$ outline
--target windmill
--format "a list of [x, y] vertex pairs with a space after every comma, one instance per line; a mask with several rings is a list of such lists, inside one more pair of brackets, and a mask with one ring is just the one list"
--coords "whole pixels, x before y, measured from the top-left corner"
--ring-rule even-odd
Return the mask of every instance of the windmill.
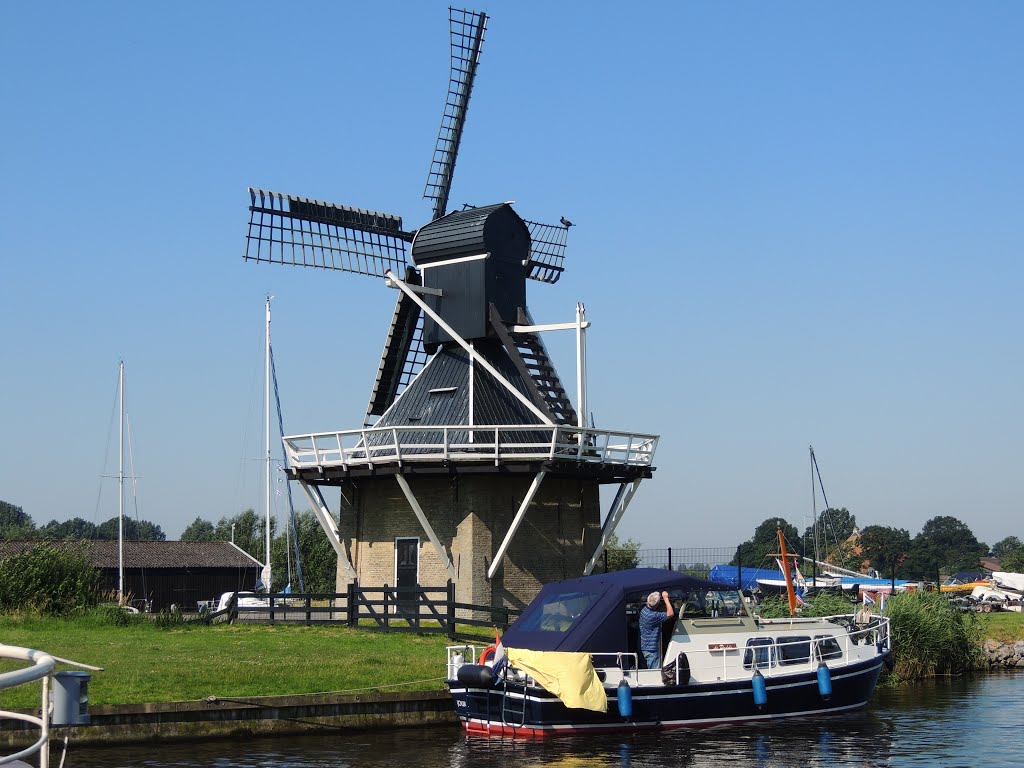
[[[579, 304], [573, 322], [537, 325], [526, 307], [526, 282], [557, 283], [563, 271], [569, 220], [550, 225], [522, 219], [507, 202], [448, 210], [449, 196], [488, 20], [485, 13], [450, 8], [451, 75], [441, 123], [423, 195], [432, 205], [432, 220], [410, 231], [398, 215], [252, 188], [245, 259], [351, 273], [384, 280], [399, 292], [361, 429], [286, 438], [290, 476], [302, 484], [339, 556], [339, 581], [378, 578], [401, 587], [422, 581], [419, 536], [394, 536], [394, 568], [377, 554], [397, 519], [414, 520], [430, 540], [435, 556], [427, 569], [462, 583], [462, 555], [472, 563], [469, 574], [485, 571], [488, 585], [511, 560], [513, 539], [532, 505], [575, 509], [572, 536], [554, 530], [551, 547], [561, 553], [562, 569], [548, 569], [555, 578], [591, 569], [641, 480], [651, 476], [656, 436], [593, 431], [586, 423], [586, 316]], [[576, 406], [570, 399], [540, 336], [545, 331], [574, 330], [577, 338]], [[616, 481], [621, 486], [604, 525], [600, 525], [597, 484]], [[529, 575], [507, 593], [526, 592], [547, 576], [526, 565]], [[338, 520], [329, 510], [320, 488], [341, 487]], [[472, 574], [464, 591], [497, 600]], [[538, 496], [542, 479], [557, 476], [565, 487]], [[505, 519], [510, 496], [519, 504], [513, 520]], [[456, 501], [461, 491], [472, 490], [470, 506]], [[508, 529], [496, 550], [490, 537]], [[533, 478], [528, 489], [522, 488], [524, 476]]]

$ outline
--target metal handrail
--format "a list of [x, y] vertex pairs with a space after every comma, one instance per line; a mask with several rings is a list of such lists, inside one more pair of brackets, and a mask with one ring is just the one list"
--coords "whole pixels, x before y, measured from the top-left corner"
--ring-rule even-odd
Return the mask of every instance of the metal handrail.
[[[651, 466], [660, 436], [654, 435], [575, 427], [566, 425], [517, 424], [513, 425], [412, 425], [400, 427], [368, 428], [287, 436], [283, 438], [290, 466], [297, 468], [424, 462], [457, 460], [486, 462], [508, 460], [570, 461], [580, 463]], [[441, 433], [442, 442], [420, 442], [412, 439], [424, 433]], [[534, 438], [515, 440], [503, 433], [514, 433]]]
[[0, 709], [0, 718], [7, 718], [27, 722], [40, 728], [40, 735], [37, 741], [18, 752], [0, 757], [0, 764], [8, 763], [40, 752], [40, 767], [45, 768], [48, 764], [47, 750], [42, 750], [49, 737], [50, 716], [49, 705], [49, 678], [57, 661], [51, 656], [41, 651], [20, 647], [0, 644], [0, 658], [32, 662], [31, 666], [0, 674], [0, 690], [13, 687], [42, 679], [41, 717]]

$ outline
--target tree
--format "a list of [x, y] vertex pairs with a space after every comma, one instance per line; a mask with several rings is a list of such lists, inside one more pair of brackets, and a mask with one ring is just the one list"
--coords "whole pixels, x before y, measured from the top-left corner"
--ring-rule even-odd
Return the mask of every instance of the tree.
[[988, 546], [978, 541], [968, 526], [956, 518], [949, 516], [938, 516], [927, 521], [920, 532], [912, 541], [907, 560], [906, 573], [918, 578], [930, 579], [942, 571], [949, 573], [967, 569], [976, 569], [979, 565], [979, 559], [988, 553]]
[[40, 538], [71, 540], [90, 540], [96, 538], [96, 525], [78, 516], [70, 520], [60, 522], [52, 520], [38, 530]]
[[908, 554], [911, 544], [910, 533], [905, 529], [874, 525], [866, 527], [860, 531], [859, 541], [863, 558], [869, 561], [873, 567], [886, 577], [895, 578]]
[[[334, 593], [336, 584], [337, 555], [313, 512], [308, 511], [296, 514], [297, 538], [301, 561], [305, 591], [309, 593]], [[286, 545], [286, 537], [283, 533], [274, 538], [272, 546], [272, 578], [274, 590], [282, 590], [288, 581]], [[299, 589], [294, 560], [291, 586], [295, 592]], [[292, 544], [292, 555], [294, 559], [294, 544]]]
[[617, 534], [613, 533], [609, 538], [605, 550], [607, 554], [606, 562], [608, 571], [615, 571], [636, 568], [639, 564], [639, 542], [631, 538], [623, 542], [619, 540]]
[[33, 538], [36, 534], [36, 527], [31, 517], [24, 512], [22, 508], [5, 501], [0, 500], [0, 539], [8, 539], [6, 540]]
[[[855, 516], [845, 508], [836, 509], [831, 507], [822, 511], [818, 516], [815, 524], [805, 530], [804, 537], [805, 542], [817, 542], [822, 558], [826, 559], [826, 551], [836, 547], [847, 541], [857, 528]], [[808, 550], [812, 549], [812, 544], [807, 544]]]
[[[129, 540], [152, 541], [166, 541], [166, 536], [160, 526], [145, 520], [136, 520], [126, 516], [123, 520], [123, 538]], [[117, 540], [119, 536], [119, 517], [114, 517], [96, 526], [95, 538], [103, 540]]]
[[1024, 547], [1020, 547], [1009, 552], [1001, 560], [1000, 565], [1003, 571], [1017, 573], [1024, 573]]
[[765, 520], [755, 529], [753, 538], [740, 544], [737, 554], [730, 563], [734, 565], [741, 565], [745, 567], [776, 567], [773, 559], [769, 555], [778, 553], [779, 549], [777, 530], [781, 528], [788, 547], [793, 547], [793, 553], [798, 554], [799, 533], [795, 526], [780, 518], [773, 517]]
[[[222, 517], [218, 522], [215, 528], [216, 540], [227, 541], [233, 541], [237, 546], [245, 551], [261, 563], [265, 562], [265, 520], [257, 516], [254, 509], [250, 508], [232, 517]], [[271, 519], [271, 536], [273, 537], [276, 521]]]
[[997, 542], [992, 548], [991, 553], [992, 557], [1001, 558], [1016, 550], [1024, 549], [1024, 543], [1017, 536], [1009, 536]]
[[185, 541], [214, 541], [218, 540], [213, 523], [198, 516], [183, 532], [180, 540]]

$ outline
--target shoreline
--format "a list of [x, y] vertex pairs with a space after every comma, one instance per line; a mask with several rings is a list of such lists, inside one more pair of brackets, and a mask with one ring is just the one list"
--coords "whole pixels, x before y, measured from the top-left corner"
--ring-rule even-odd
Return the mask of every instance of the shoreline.
[[[86, 725], [54, 726], [51, 730], [51, 743], [57, 743], [67, 737], [70, 745], [91, 746], [115, 743], [188, 740], [248, 736], [288, 735], [323, 729], [359, 731], [370, 729], [452, 724], [457, 722], [449, 693], [444, 691], [347, 695], [317, 694], [239, 698], [210, 698], [193, 701], [122, 705], [99, 705], [90, 707], [90, 723]], [[39, 731], [20, 722], [6, 722], [0, 732], [0, 742], [6, 749], [26, 746]]]
[[[189, 701], [94, 705], [89, 708], [90, 724], [74, 726], [56, 726], [51, 729], [51, 742], [58, 742], [67, 737], [70, 745], [89, 746], [157, 741], [179, 741], [291, 735], [318, 730], [357, 731], [392, 728], [454, 725], [458, 723], [448, 690], [335, 695], [322, 693], [250, 697], [211, 697]], [[982, 673], [1024, 669], [1024, 640], [1005, 642], [987, 638], [982, 645], [983, 664], [975, 671]], [[32, 741], [35, 730], [20, 721], [5, 721], [0, 729], [0, 744], [7, 749], [23, 747]]]

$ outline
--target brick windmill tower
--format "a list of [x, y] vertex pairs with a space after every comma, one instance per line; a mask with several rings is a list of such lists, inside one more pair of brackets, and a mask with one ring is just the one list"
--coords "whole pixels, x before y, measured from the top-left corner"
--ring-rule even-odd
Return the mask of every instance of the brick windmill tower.
[[[482, 12], [450, 10], [451, 76], [442, 122], [424, 194], [434, 204], [431, 222], [407, 232], [399, 216], [250, 188], [250, 216], [245, 259], [329, 269], [377, 278], [399, 292], [362, 427], [285, 437], [289, 476], [303, 488], [338, 556], [338, 589], [355, 580], [368, 585], [437, 585], [451, 578], [459, 601], [499, 606], [524, 604], [546, 582], [591, 572], [642, 480], [651, 477], [658, 436], [596, 429], [586, 423], [586, 317], [581, 304], [567, 323], [537, 324], [526, 307], [527, 280], [555, 284], [562, 274], [569, 221], [550, 226], [522, 219], [508, 202], [447, 212], [449, 191], [488, 19]], [[540, 336], [548, 332], [576, 333], [575, 408]], [[618, 486], [609, 509], [602, 515], [598, 490], [603, 483]]]

